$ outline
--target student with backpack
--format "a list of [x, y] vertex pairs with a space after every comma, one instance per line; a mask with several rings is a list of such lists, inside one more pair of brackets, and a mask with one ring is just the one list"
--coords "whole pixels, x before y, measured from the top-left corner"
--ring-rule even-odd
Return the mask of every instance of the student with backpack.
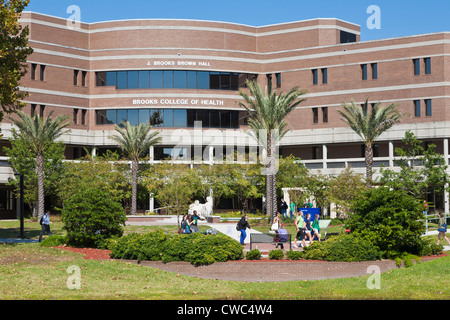
[[237, 225], [236, 228], [237, 230], [241, 232], [240, 239], [240, 244], [243, 245], [245, 244], [244, 241], [245, 240], [247, 236], [246, 232], [246, 228], [252, 229], [251, 228], [248, 222], [248, 217], [246, 213], [240, 220]]

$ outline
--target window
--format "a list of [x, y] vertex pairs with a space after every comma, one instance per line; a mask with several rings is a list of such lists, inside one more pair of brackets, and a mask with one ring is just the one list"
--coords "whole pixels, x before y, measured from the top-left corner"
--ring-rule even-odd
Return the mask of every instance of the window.
[[139, 71], [139, 76], [138, 74], [139, 82], [139, 88], [142, 89], [146, 89], [150, 88], [150, 72], [148, 71]]
[[420, 59], [413, 59], [414, 75], [420, 75]]
[[344, 31], [341, 30], [340, 33], [340, 43], [351, 43], [356, 42], [357, 39], [356, 34], [351, 33]]
[[425, 74], [431, 74], [431, 58], [424, 58], [425, 70]]
[[362, 76], [362, 80], [367, 80], [367, 64], [362, 64], [361, 67]]
[[31, 104], [31, 115], [32, 117], [35, 116], [36, 112], [36, 104]]
[[186, 71], [174, 71], [174, 88], [185, 89], [187, 88], [187, 75]]
[[32, 64], [31, 67], [31, 80], [36, 80], [36, 74], [37, 64]]
[[78, 86], [78, 78], [79, 70], [74, 70], [73, 79], [73, 84], [74, 86]]
[[45, 81], [45, 70], [46, 66], [44, 65], [40, 65], [40, 81]]
[[87, 110], [82, 110], [82, 116], [81, 123], [82, 125], [86, 125], [86, 118]]
[[327, 84], [328, 80], [327, 72], [327, 68], [323, 68], [321, 69], [322, 73], [322, 82], [323, 84]]
[[378, 79], [378, 72], [377, 63], [373, 63], [371, 64], [372, 74], [372, 79]]
[[322, 107], [322, 113], [323, 123], [328, 123], [328, 107]]
[[129, 89], [138, 89], [139, 87], [139, 72], [137, 71], [129, 71], [127, 77], [127, 84], [126, 88]]
[[317, 69], [313, 69], [312, 72], [313, 81], [313, 85], [317, 85], [318, 83], [318, 71]]
[[86, 71], [82, 71], [82, 86], [85, 87], [86, 87], [86, 81], [87, 73]]
[[40, 105], [40, 114], [39, 114], [41, 118], [43, 118], [45, 114], [45, 105]]
[[163, 71], [151, 71], [150, 74], [150, 88], [155, 89], [159, 89], [163, 88]]
[[421, 104], [420, 100], [414, 100], [414, 107], [415, 113], [415, 117], [420, 117], [421, 115]]
[[432, 103], [431, 99], [427, 99], [425, 100], [426, 116], [428, 117], [432, 116]]
[[73, 112], [73, 122], [74, 124], [78, 124], [78, 113], [79, 109], [74, 109]]
[[313, 113], [313, 123], [318, 123], [318, 108], [314, 108], [312, 109]]
[[276, 76], [276, 78], [277, 88], [281, 88], [281, 73], [277, 73]]
[[320, 159], [320, 148], [316, 146], [312, 147], [312, 159], [317, 160], [315, 159]]
[[267, 83], [269, 87], [272, 87], [272, 74], [267, 74], [266, 76], [267, 80]]
[[126, 89], [128, 86], [128, 73], [125, 71], [120, 71], [118, 72], [117, 73], [117, 89]]
[[163, 74], [164, 74], [164, 78], [163, 82], [164, 84], [164, 88], [173, 88], [174, 84], [173, 77], [173, 71], [164, 71]]

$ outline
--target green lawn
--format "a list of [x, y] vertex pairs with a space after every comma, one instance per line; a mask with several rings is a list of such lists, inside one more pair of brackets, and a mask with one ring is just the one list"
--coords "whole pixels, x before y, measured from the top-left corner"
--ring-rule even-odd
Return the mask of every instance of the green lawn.
[[[273, 300], [310, 299], [450, 299], [450, 256], [416, 264], [411, 267], [392, 270], [381, 275], [381, 289], [367, 289], [367, 280], [369, 276], [354, 278], [308, 281], [296, 281], [272, 283], [246, 283], [218, 280], [208, 280], [190, 277], [120, 261], [100, 261], [84, 260], [81, 255], [58, 249], [40, 247], [38, 244], [0, 244], [0, 299], [40, 299], [75, 300], [118, 299], [207, 300], [230, 299], [238, 300], [255, 299]], [[74, 265], [81, 269], [81, 289], [68, 289], [67, 284], [68, 277], [67, 268]], [[17, 235], [18, 223], [0, 221], [0, 238]], [[26, 236], [36, 238], [39, 234], [39, 224], [26, 222]], [[127, 227], [127, 232], [150, 230], [155, 227]], [[57, 222], [52, 225], [55, 234], [62, 233], [61, 224]]]

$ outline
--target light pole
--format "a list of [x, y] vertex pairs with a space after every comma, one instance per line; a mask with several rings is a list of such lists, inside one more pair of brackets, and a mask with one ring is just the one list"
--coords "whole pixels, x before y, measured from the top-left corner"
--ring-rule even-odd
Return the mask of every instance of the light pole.
[[20, 173], [17, 173], [14, 175], [19, 176], [20, 182], [20, 211], [19, 209], [20, 215], [19, 214], [20, 221], [20, 232], [19, 237], [20, 239], [24, 239], [25, 238], [24, 233], [24, 175]]

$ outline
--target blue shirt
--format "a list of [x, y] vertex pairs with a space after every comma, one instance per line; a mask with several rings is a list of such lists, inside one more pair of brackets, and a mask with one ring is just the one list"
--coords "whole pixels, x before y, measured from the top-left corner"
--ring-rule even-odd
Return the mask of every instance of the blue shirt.
[[48, 225], [49, 223], [50, 225], [50, 219], [48, 214], [44, 214], [42, 218], [42, 224]]

